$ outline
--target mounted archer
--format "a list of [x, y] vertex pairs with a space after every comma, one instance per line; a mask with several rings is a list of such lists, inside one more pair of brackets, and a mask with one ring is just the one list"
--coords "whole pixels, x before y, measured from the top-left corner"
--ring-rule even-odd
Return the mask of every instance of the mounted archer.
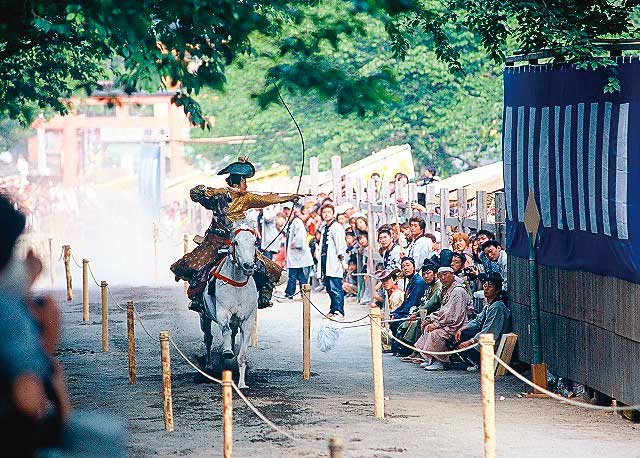
[[[245, 219], [245, 210], [263, 208], [273, 204], [299, 200], [300, 195], [296, 194], [285, 195], [271, 194], [258, 195], [247, 191], [246, 179], [255, 175], [255, 167], [243, 156], [236, 161], [219, 171], [218, 175], [230, 174], [225, 180], [229, 187], [224, 188], [212, 188], [200, 185], [190, 190], [190, 198], [213, 212], [212, 222], [200, 244], [192, 251], [184, 256], [170, 267], [177, 281], [184, 280], [190, 282], [187, 294], [191, 302], [189, 308], [199, 313], [203, 311], [203, 295], [211, 268], [227, 253], [232, 227], [235, 222]], [[259, 292], [258, 309], [271, 306], [271, 296], [276, 283], [280, 283], [284, 270], [257, 251], [256, 271], [252, 274]]]

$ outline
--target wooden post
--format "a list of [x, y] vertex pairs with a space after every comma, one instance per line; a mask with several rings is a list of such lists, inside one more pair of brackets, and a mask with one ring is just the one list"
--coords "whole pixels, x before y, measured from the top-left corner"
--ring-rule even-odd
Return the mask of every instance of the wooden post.
[[383, 180], [381, 183], [381, 196], [380, 200], [382, 208], [382, 224], [389, 224], [391, 219], [388, 214], [390, 197], [389, 194], [389, 189], [387, 181]]
[[71, 250], [70, 245], [63, 245], [63, 259], [65, 267], [66, 283], [67, 297], [67, 301], [71, 301], [73, 298], [72, 281], [72, 277], [70, 265], [71, 257]]
[[372, 361], [373, 379], [374, 415], [377, 418], [384, 418], [384, 395], [383, 378], [382, 355], [381, 322], [381, 315], [380, 308], [374, 305], [370, 309], [370, 321]]
[[483, 225], [487, 220], [487, 198], [486, 191], [476, 191], [476, 205], [478, 226], [477, 231], [483, 229]]
[[129, 384], [136, 384], [136, 366], [135, 343], [135, 334], [134, 311], [134, 305], [133, 301], [127, 301], [127, 323], [128, 345], [128, 357], [129, 379]]
[[440, 221], [441, 243], [441, 249], [449, 248], [449, 242], [446, 223], [446, 219], [449, 215], [449, 190], [446, 188], [440, 188]]
[[311, 311], [310, 300], [311, 286], [305, 283], [302, 287], [303, 317], [303, 380], [310, 380], [311, 350], [310, 340], [311, 338]]
[[459, 222], [459, 232], [465, 233], [465, 219], [467, 215], [467, 190], [463, 188], [457, 190], [457, 211]]
[[89, 261], [87, 259], [83, 259], [83, 303], [83, 319], [82, 317], [83, 322], [89, 322], [89, 280], [88, 278], [89, 274], [88, 269], [88, 265]]
[[343, 445], [342, 440], [339, 436], [335, 436], [330, 439], [329, 444], [330, 458], [341, 458], [342, 456], [342, 451]]
[[480, 336], [481, 370], [481, 385], [483, 418], [484, 440], [484, 458], [495, 458], [496, 454], [495, 419], [495, 396], [493, 363], [494, 345], [494, 339], [493, 334], [483, 334]]
[[153, 235], [154, 260], [154, 279], [157, 283], [159, 277], [158, 272], [158, 262], [159, 264], [158, 255], [159, 230], [159, 229], [156, 223], [154, 222], [152, 227]]
[[495, 215], [496, 231], [496, 239], [500, 242], [503, 247], [506, 247], [506, 207], [505, 196], [504, 192], [495, 192], [494, 195], [495, 207], [496, 211]]
[[108, 283], [105, 281], [101, 281], [101, 293], [102, 315], [102, 346], [103, 352], [108, 352], [109, 347], [108, 340], [108, 296], [107, 298], [108, 290], [107, 292]]
[[[374, 202], [369, 197], [367, 204], [368, 232], [367, 269], [367, 277], [365, 284], [369, 284], [371, 297], [368, 300], [373, 301], [375, 283], [373, 277], [371, 276], [374, 272], [375, 268], [374, 260], [376, 249], [376, 233], [375, 220], [373, 212], [373, 206]], [[368, 182], [367, 190], [368, 196], [374, 196], [375, 192], [375, 182], [371, 178]]]
[[317, 196], [319, 193], [318, 177], [319, 173], [319, 161], [317, 157], [310, 157], [309, 161], [310, 175], [310, 192], [313, 196]]
[[161, 331], [160, 334], [161, 358], [162, 382], [163, 394], [163, 408], [165, 428], [166, 431], [171, 432], [174, 430], [173, 412], [172, 405], [171, 378], [171, 365], [169, 343], [169, 335], [168, 331]]
[[416, 202], [418, 201], [418, 197], [417, 184], [413, 183], [409, 183], [408, 186], [408, 199], [407, 203], [408, 207], [410, 210], [410, 214], [412, 214], [411, 207], [410, 203]]
[[362, 178], [357, 178], [356, 181], [356, 195], [355, 199], [356, 207], [356, 211], [359, 212], [360, 210], [360, 204], [363, 199], [363, 195], [364, 181]]
[[353, 202], [354, 179], [354, 178], [350, 176], [345, 176], [345, 194], [344, 201], [347, 202]]
[[232, 372], [228, 370], [222, 371], [222, 417], [223, 423], [222, 427], [223, 431], [223, 458], [231, 458], [233, 450], [233, 415], [232, 382]]
[[254, 323], [252, 331], [251, 342], [251, 346], [255, 348], [257, 348], [258, 344], [258, 310], [256, 310], [254, 318]]
[[333, 199], [336, 204], [341, 204], [343, 200], [342, 197], [341, 174], [341, 156], [335, 155], [331, 157], [331, 169], [333, 189]]
[[434, 199], [437, 193], [437, 187], [434, 185], [427, 185], [426, 190], [425, 201], [425, 205], [428, 218], [428, 231], [431, 233], [435, 233], [435, 223], [434, 219], [435, 209]]
[[55, 264], [53, 250], [53, 238], [49, 238], [48, 240], [49, 248], [49, 262], [50, 272], [51, 288], [55, 288]]

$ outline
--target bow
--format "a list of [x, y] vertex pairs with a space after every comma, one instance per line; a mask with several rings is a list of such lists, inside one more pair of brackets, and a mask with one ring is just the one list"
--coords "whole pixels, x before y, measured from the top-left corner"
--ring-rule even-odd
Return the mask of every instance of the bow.
[[[305, 161], [305, 144], [303, 134], [296, 120], [282, 96], [277, 86], [275, 86], [278, 97], [288, 113], [296, 127], [300, 137], [302, 150], [301, 155], [301, 161], [298, 185], [296, 189], [296, 194], [299, 194], [304, 167]], [[285, 229], [290, 224], [292, 217], [294, 213], [292, 209], [285, 223], [279, 232], [269, 244], [265, 248], [265, 250], [269, 248], [281, 235]]]

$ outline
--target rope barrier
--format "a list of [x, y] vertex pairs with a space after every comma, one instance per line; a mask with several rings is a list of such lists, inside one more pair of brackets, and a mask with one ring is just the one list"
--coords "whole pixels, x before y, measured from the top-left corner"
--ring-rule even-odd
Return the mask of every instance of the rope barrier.
[[475, 347], [479, 346], [479, 343], [476, 343], [467, 347], [463, 349], [458, 349], [449, 351], [439, 352], [433, 352], [420, 349], [411, 345], [407, 344], [394, 336], [391, 332], [387, 332], [387, 330], [376, 322], [372, 320], [381, 330], [383, 334], [387, 336], [387, 337], [412, 350], [419, 353], [422, 353], [434, 356], [440, 356], [451, 355], [461, 353]]
[[295, 438], [277, 426], [263, 415], [246, 397], [233, 381], [232, 386], [238, 395], [245, 403], [259, 418], [273, 429], [290, 439], [295, 441]]
[[578, 407], [595, 410], [609, 412], [614, 412], [624, 410], [640, 410], [640, 405], [625, 406], [617, 407], [598, 406], [577, 401], [563, 397], [544, 388], [539, 386], [517, 372], [495, 354], [493, 356], [495, 360], [514, 376], [526, 384], [538, 391], [554, 399], [567, 404]]

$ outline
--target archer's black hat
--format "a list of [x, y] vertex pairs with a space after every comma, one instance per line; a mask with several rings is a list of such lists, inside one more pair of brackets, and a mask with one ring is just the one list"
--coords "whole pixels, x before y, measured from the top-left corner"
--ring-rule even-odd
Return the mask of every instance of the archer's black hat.
[[218, 175], [222, 175], [227, 174], [240, 176], [244, 178], [251, 178], [255, 173], [255, 168], [253, 164], [248, 161], [246, 157], [240, 157], [237, 161], [227, 166], [218, 172]]

